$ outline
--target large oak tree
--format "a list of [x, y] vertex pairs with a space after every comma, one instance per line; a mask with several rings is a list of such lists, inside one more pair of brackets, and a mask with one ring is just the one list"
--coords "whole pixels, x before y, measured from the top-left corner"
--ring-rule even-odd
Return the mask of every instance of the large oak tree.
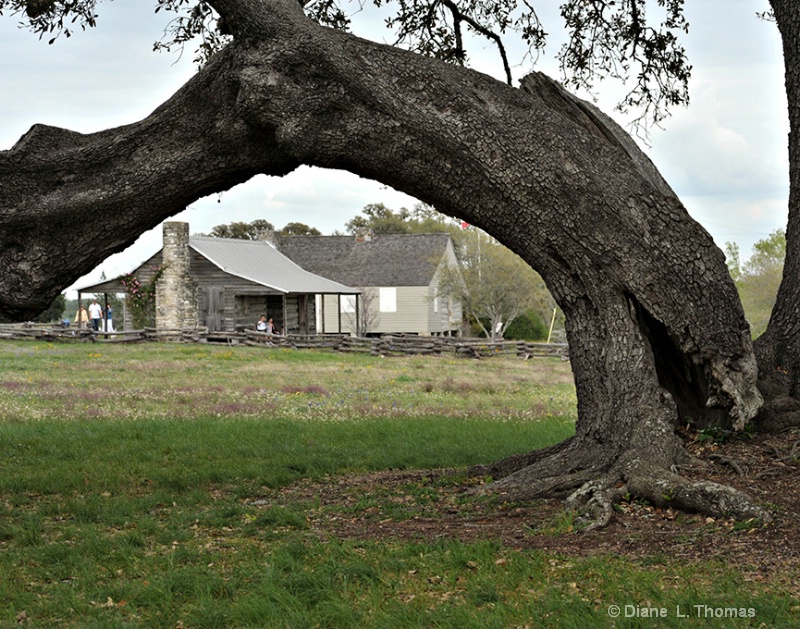
[[[43, 310], [61, 289], [194, 200], [244, 181], [256, 174], [283, 175], [303, 164], [344, 170], [390, 185], [487, 231], [526, 260], [544, 278], [565, 316], [578, 400], [576, 436], [546, 450], [521, 455], [485, 468], [499, 478], [492, 488], [518, 498], [571, 491], [570, 504], [586, 507], [598, 524], [608, 520], [615, 496], [625, 493], [710, 514], [768, 518], [768, 513], [740, 492], [708, 482], [689, 482], [678, 470], [693, 463], [675, 429], [682, 424], [740, 430], [762, 412], [763, 425], [780, 426], [799, 417], [800, 281], [800, 143], [800, 9], [795, 0], [770, 0], [783, 39], [790, 114], [791, 191], [784, 277], [770, 325], [754, 349], [742, 308], [722, 254], [634, 142], [610, 118], [542, 74], [531, 73], [515, 88], [463, 67], [463, 33], [468, 27], [493, 39], [513, 24], [536, 46], [544, 35], [530, 4], [509, 1], [419, 0], [399, 4], [396, 24], [405, 43], [432, 56], [363, 40], [339, 29], [347, 23], [332, 1], [307, 6], [311, 19], [294, 0], [156, 0], [160, 6], [185, 10], [173, 33], [176, 42], [209, 29], [220, 15], [219, 35], [205, 39], [208, 61], [195, 77], [144, 121], [88, 135], [36, 124], [11, 150], [0, 152], [0, 313], [22, 319]], [[578, 85], [597, 73], [633, 67], [629, 102], [658, 120], [664, 107], [684, 100], [689, 70], [676, 34], [683, 30], [682, 0], [657, 0], [667, 16], [656, 28], [645, 20], [646, 0], [564, 0], [562, 14], [573, 37], [561, 56]], [[36, 31], [94, 22], [94, 0], [0, 0], [0, 7], [25, 7]]]

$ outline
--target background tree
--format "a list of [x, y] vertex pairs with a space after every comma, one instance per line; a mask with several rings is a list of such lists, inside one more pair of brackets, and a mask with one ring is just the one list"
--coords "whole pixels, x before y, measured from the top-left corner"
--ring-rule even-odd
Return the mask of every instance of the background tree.
[[[682, 477], [674, 471], [691, 460], [675, 428], [691, 418], [697, 425], [739, 430], [753, 419], [763, 402], [759, 386], [769, 399], [792, 398], [800, 382], [800, 342], [795, 305], [800, 301], [800, 226], [800, 108], [790, 108], [790, 192], [786, 269], [769, 327], [758, 340], [758, 370], [747, 323], [724, 257], [631, 138], [607, 116], [539, 72], [527, 75], [516, 89], [458, 65], [466, 61], [464, 30], [499, 41], [499, 34], [515, 29], [535, 47], [544, 44], [544, 31], [529, 3], [400, 3], [390, 20], [403, 44], [437, 58], [432, 59], [319, 26], [291, 0], [158, 0], [158, 6], [179, 12], [169, 34], [174, 43], [215, 23], [229, 43], [212, 55], [199, 73], [145, 121], [88, 136], [37, 125], [10, 151], [0, 152], [0, 310], [18, 318], [43, 309], [61, 289], [149, 228], [203, 196], [229, 188], [259, 173], [281, 176], [303, 164], [344, 169], [400, 190], [490, 233], [540, 273], [564, 314], [579, 402], [575, 437], [549, 449], [518, 456], [485, 469], [494, 476], [508, 475], [492, 486], [514, 499], [574, 489], [569, 503], [587, 510], [598, 524], [609, 520], [614, 499], [629, 493], [663, 505], [721, 515], [769, 518], [768, 512], [734, 489]], [[664, 107], [686, 101], [689, 70], [678, 36], [686, 27], [682, 0], [601, 2], [564, 0], [561, 12], [569, 35], [560, 55], [568, 84], [610, 75], [632, 80], [633, 89], [621, 106], [638, 106], [651, 120], [660, 120]], [[794, 0], [770, 0], [783, 41], [789, 103], [800, 102], [800, 8]], [[94, 24], [94, 0], [30, 2], [30, 26], [41, 33]], [[305, 7], [319, 23], [347, 27], [342, 10], [332, 3]], [[24, 0], [5, 0], [0, 7], [22, 9]], [[96, 216], [115, 216], [113, 226]]]
[[379, 295], [376, 287], [357, 287], [361, 292], [358, 311], [356, 313], [356, 301], [355, 296], [345, 295], [342, 299], [346, 305], [342, 313], [342, 318], [346, 327], [354, 331], [358, 330], [360, 336], [367, 336], [372, 332], [376, 330], [380, 322], [380, 312], [377, 306]]
[[460, 268], [443, 272], [440, 277], [439, 290], [441, 294], [451, 296], [461, 301], [465, 312], [471, 322], [478, 326], [485, 336], [494, 340], [501, 339], [510, 325], [530, 311], [538, 312], [540, 316], [551, 307], [552, 299], [541, 277], [516, 254], [476, 229], [456, 231], [456, 250]]
[[293, 235], [298, 236], [316, 236], [321, 235], [321, 232], [317, 229], [300, 222], [290, 222], [280, 230], [280, 235], [285, 236], [289, 236]]
[[754, 338], [758, 337], [766, 331], [776, 299], [782, 277], [786, 250], [786, 239], [784, 230], [780, 229], [775, 231], [766, 238], [755, 243], [751, 256], [743, 264], [740, 260], [739, 247], [734, 243], [726, 243], [726, 255], [728, 267], [735, 282]]
[[[65, 294], [61, 293], [55, 297], [49, 307], [31, 319], [31, 321], [42, 323], [48, 323], [60, 321], [64, 315], [67, 307], [67, 302]], [[0, 323], [12, 323], [14, 319], [0, 315]]]
[[545, 322], [540, 314], [533, 309], [529, 309], [510, 323], [505, 330], [505, 335], [506, 339], [533, 341], [540, 341], [548, 338], [549, 326], [549, 322]]
[[265, 219], [257, 219], [249, 223], [241, 222], [232, 222], [228, 224], [223, 224], [213, 227], [209, 235], [213, 237], [238, 239], [247, 240], [258, 240], [260, 236], [263, 232], [271, 232], [275, 230], [274, 225]]
[[60, 294], [54, 299], [49, 308], [33, 319], [34, 321], [42, 323], [48, 323], [59, 322], [62, 320], [66, 306], [66, 297], [64, 293]]
[[356, 216], [345, 224], [346, 232], [352, 234], [369, 231], [376, 235], [450, 232], [452, 236], [459, 232], [458, 221], [439, 212], [433, 206], [423, 203], [419, 203], [411, 210], [404, 208], [397, 210], [390, 209], [382, 203], [367, 204], [361, 211], [361, 214]]
[[381, 203], [366, 205], [361, 211], [361, 215], [353, 218], [345, 224], [346, 233], [355, 234], [369, 231], [375, 234], [398, 234], [411, 233], [412, 227], [409, 223], [410, 213], [405, 207], [396, 212]]
[[[275, 232], [274, 224], [264, 219], [257, 219], [249, 223], [243, 222], [233, 222], [215, 226], [208, 235], [213, 237], [238, 239], [247, 240], [260, 240], [265, 232]], [[320, 231], [301, 222], [289, 222], [284, 228], [280, 230], [280, 235], [321, 235]]]

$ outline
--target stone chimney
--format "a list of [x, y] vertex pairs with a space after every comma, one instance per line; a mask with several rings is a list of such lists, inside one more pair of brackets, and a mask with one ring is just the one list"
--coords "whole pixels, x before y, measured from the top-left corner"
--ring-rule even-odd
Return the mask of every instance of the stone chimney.
[[198, 316], [195, 284], [189, 274], [190, 260], [189, 237], [189, 224], [182, 222], [164, 222], [163, 227], [163, 239], [162, 262], [164, 270], [156, 285], [156, 330], [188, 328], [196, 328]]

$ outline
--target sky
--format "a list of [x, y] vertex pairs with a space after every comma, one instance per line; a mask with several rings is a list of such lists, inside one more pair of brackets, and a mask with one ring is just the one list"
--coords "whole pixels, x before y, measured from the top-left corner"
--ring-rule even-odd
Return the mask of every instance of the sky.
[[[745, 259], [755, 242], [786, 225], [788, 189], [787, 114], [781, 47], [776, 25], [756, 19], [756, 12], [767, 9], [767, 0], [687, 0], [686, 11], [691, 30], [684, 40], [693, 68], [689, 108], [677, 110], [658, 128], [652, 129], [644, 149], [691, 213], [723, 250], [726, 242], [737, 242]], [[88, 133], [141, 120], [172, 95], [195, 71], [192, 48], [182, 54], [152, 52], [153, 42], [160, 39], [168, 17], [152, 13], [154, 4], [143, 0], [120, 0], [98, 4], [98, 27], [49, 44], [19, 26], [19, 16], [0, 16], [0, 150], [9, 149], [36, 122]], [[391, 208], [413, 207], [417, 200], [380, 184], [343, 172], [302, 167], [283, 178], [259, 176], [220, 195], [202, 199], [171, 219], [190, 222], [191, 233], [207, 233], [217, 224], [265, 218], [279, 229], [291, 221], [306, 223], [326, 234], [339, 230], [368, 203], [383, 203]], [[73, 299], [76, 288], [132, 270], [161, 247], [161, 227], [143, 234], [132, 247], [107, 259], [92, 273], [76, 281], [66, 292]], [[560, 78], [553, 56], [559, 45], [560, 23], [554, 0], [542, 0], [540, 16], [552, 38], [536, 69]], [[479, 41], [470, 43], [471, 67], [502, 79], [502, 67], [494, 47]], [[354, 15], [354, 32], [379, 41], [392, 39], [377, 13], [366, 10]], [[623, 86], [605, 85], [594, 95], [597, 105], [625, 126], [629, 119], [612, 111]], [[524, 76], [523, 51], [509, 41], [509, 55], [516, 80]]]

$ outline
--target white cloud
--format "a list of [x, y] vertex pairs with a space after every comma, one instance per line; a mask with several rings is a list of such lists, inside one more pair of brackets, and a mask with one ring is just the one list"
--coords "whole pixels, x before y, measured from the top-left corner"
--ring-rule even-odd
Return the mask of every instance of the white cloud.
[[788, 125], [785, 96], [779, 63], [766, 68], [761, 65], [712, 69], [704, 68], [695, 72], [694, 89], [690, 107], [675, 113], [672, 120], [667, 121], [665, 130], [653, 135], [652, 158], [664, 176], [687, 205], [690, 197], [716, 198], [716, 204], [726, 203], [729, 217], [747, 213], [747, 208], [760, 201], [772, 205], [777, 198], [781, 198], [784, 208], [788, 197], [788, 156], [786, 148]]
[[403, 207], [412, 208], [417, 202], [414, 198], [394, 190], [377, 182], [364, 179], [347, 172], [305, 167], [301, 167], [286, 177], [280, 178], [265, 178], [263, 206], [275, 220], [269, 219], [279, 228], [292, 221], [305, 223], [318, 228], [324, 233], [330, 233], [336, 230], [343, 231], [345, 222], [356, 216], [365, 205], [372, 203], [383, 203], [394, 210]]
[[720, 248], [724, 248], [725, 242], [737, 242], [744, 256], [748, 256], [755, 242], [763, 239], [777, 229], [785, 229], [787, 217], [787, 206], [785, 197], [763, 198], [747, 202], [737, 198], [723, 198], [719, 196], [708, 195], [699, 197], [687, 196], [682, 199], [691, 216], [707, 230]]

